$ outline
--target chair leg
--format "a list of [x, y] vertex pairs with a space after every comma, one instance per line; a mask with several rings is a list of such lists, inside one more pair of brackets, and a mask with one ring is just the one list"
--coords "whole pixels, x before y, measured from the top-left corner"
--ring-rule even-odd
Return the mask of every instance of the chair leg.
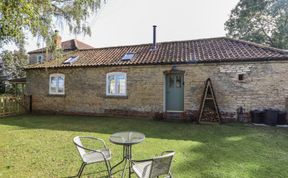
[[81, 166], [78, 172], [77, 177], [80, 178], [81, 175], [83, 171], [85, 166], [86, 166], [86, 163], [83, 162], [81, 165]]
[[112, 176], [111, 169], [112, 168], [111, 165], [110, 160], [108, 160], [108, 164], [109, 170], [108, 169], [109, 173], [109, 178]]
[[111, 169], [112, 168], [111, 165], [110, 160], [108, 160], [109, 168]]
[[105, 160], [105, 164], [107, 169], [108, 175], [109, 178], [111, 177], [111, 165], [109, 160]]
[[173, 178], [172, 174], [169, 170], [169, 178]]

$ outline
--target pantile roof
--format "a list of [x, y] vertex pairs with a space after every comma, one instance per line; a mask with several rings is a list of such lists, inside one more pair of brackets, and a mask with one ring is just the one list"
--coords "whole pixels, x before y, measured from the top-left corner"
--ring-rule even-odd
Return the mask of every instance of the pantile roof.
[[[197, 40], [165, 42], [157, 43], [157, 49], [151, 49], [152, 44], [146, 44], [127, 46], [101, 48], [97, 48], [85, 50], [80, 50], [74, 51], [68, 54], [61, 59], [59, 59], [48, 61], [42, 64], [36, 64], [28, 66], [28, 69], [39, 68], [71, 67], [108, 66], [133, 65], [143, 65], [148, 64], [152, 65], [165, 64], [173, 64], [205, 63], [233, 62], [248, 61], [255, 61], [278, 60], [288, 60], [288, 53], [287, 51], [261, 45], [254, 43], [241, 40], [237, 40], [225, 37], [218, 38], [203, 39]], [[64, 64], [62, 63], [71, 56], [79, 56], [78, 60], [72, 64]], [[126, 53], [134, 53], [132, 60], [121, 60]]]
[[[90, 49], [95, 48], [91, 46], [80, 41], [76, 39], [70, 39], [72, 40], [65, 41], [61, 43], [62, 48], [64, 51], [79, 50], [86, 49]], [[37, 53], [44, 53], [46, 52], [46, 48], [39, 48], [41, 49], [32, 50], [34, 51], [29, 51], [28, 54]]]

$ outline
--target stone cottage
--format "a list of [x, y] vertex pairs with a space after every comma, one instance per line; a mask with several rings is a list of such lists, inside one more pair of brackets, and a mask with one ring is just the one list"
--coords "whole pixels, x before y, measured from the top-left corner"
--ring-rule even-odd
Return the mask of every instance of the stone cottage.
[[230, 114], [235, 119], [235, 112], [241, 107], [247, 112], [253, 109], [276, 108], [282, 110], [287, 109], [288, 87], [288, 55], [287, 51], [264, 46], [249, 42], [224, 37], [207, 39], [166, 42], [126, 46], [88, 49], [80, 49], [67, 53], [64, 58], [52, 60], [39, 64], [33, 64], [26, 68], [27, 74], [27, 88], [33, 99], [33, 111], [102, 115], [107, 114], [117, 114], [150, 116], [157, 112], [171, 112], [198, 111], [200, 104], [206, 79], [211, 78], [219, 107], [221, 112]]

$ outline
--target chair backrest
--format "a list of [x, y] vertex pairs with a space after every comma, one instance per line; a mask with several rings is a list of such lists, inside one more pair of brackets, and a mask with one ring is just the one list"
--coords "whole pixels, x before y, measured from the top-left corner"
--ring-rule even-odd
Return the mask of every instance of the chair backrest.
[[172, 160], [175, 153], [176, 152], [173, 152], [166, 154], [162, 156], [152, 158], [152, 162], [150, 174], [150, 178], [153, 178], [162, 175], [169, 174], [169, 173], [171, 166]]
[[79, 153], [82, 158], [83, 158], [83, 157], [86, 153], [86, 151], [82, 148], [78, 146], [82, 146], [83, 148], [83, 145], [79, 136], [75, 136], [77, 137], [74, 137], [73, 141], [76, 146]]

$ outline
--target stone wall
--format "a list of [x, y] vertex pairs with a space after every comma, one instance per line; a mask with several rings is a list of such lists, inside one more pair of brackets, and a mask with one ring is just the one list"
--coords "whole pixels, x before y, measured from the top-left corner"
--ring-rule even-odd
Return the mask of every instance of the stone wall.
[[[144, 66], [101, 67], [95, 68], [68, 68], [27, 70], [27, 90], [33, 97], [33, 111], [47, 111], [73, 113], [81, 113], [100, 114], [109, 112], [129, 115], [131, 113], [137, 115], [151, 115], [155, 112], [163, 112], [165, 107], [164, 96], [164, 91], [165, 78], [163, 72], [171, 69], [172, 65], [148, 65]], [[196, 64], [176, 65], [176, 69], [185, 71], [184, 78], [185, 83], [184, 90], [184, 106], [185, 110], [198, 110], [203, 92], [205, 80], [211, 78], [216, 95], [220, 111], [227, 113], [231, 117], [236, 117], [236, 110], [240, 107], [244, 107], [244, 112], [248, 112], [253, 109], [276, 108], [284, 111], [288, 94], [288, 81], [286, 78], [288, 75], [288, 63], [279, 61], [271, 62], [230, 63], [214, 64]], [[127, 97], [107, 97], [105, 93], [106, 91], [106, 74], [110, 72], [118, 72], [127, 72]], [[60, 73], [65, 74], [65, 95], [61, 96], [49, 95], [49, 74]], [[244, 80], [238, 81], [238, 74], [244, 74]]]

